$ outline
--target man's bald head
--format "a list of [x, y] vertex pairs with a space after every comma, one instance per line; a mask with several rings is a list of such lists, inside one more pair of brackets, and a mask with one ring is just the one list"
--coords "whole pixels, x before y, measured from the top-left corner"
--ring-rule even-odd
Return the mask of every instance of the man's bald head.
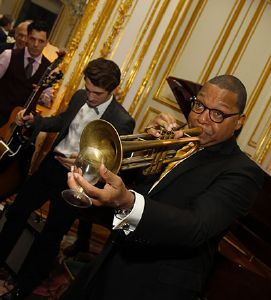
[[25, 47], [26, 46], [27, 36], [27, 29], [28, 25], [33, 21], [27, 20], [29, 21], [26, 21], [19, 23], [15, 29], [15, 33], [14, 35], [16, 46], [17, 48], [21, 49]]

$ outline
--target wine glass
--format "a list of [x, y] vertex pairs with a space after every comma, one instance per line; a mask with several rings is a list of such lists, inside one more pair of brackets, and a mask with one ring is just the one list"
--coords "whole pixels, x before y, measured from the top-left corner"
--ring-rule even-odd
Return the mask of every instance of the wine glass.
[[[84, 147], [79, 153], [75, 161], [73, 171], [80, 174], [90, 183], [94, 185], [97, 183], [100, 178], [99, 170], [102, 163], [105, 163], [105, 159], [102, 153], [99, 149], [92, 147]], [[62, 196], [64, 200], [73, 206], [81, 208], [86, 208], [92, 205], [92, 201], [90, 197], [86, 195], [82, 187], [77, 190], [69, 189], [62, 191]]]

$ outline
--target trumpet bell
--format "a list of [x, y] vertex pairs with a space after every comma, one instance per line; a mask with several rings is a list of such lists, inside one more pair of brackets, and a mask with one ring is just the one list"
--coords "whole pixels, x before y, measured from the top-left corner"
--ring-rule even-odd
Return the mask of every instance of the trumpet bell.
[[108, 122], [104, 120], [100, 119], [99, 120], [95, 120], [91, 122], [84, 128], [80, 138], [80, 150], [86, 147], [91, 147], [99, 149], [102, 153], [105, 163], [106, 167], [111, 171], [116, 174], [119, 172], [121, 165], [123, 157], [123, 153], [121, 141], [119, 136], [115, 128]]
[[[172, 133], [162, 135], [162, 139], [158, 138], [158, 139], [148, 134], [140, 134], [120, 136], [112, 124], [104, 120], [99, 119], [91, 122], [84, 128], [80, 140], [80, 151], [86, 147], [91, 147], [99, 149], [101, 151], [104, 158], [106, 167], [111, 171], [116, 174], [121, 170], [127, 170], [137, 168], [144, 168], [143, 174], [146, 175], [152, 174], [160, 172], [163, 165], [180, 160], [189, 156], [197, 150], [199, 146], [199, 138], [197, 137], [201, 132], [201, 128], [195, 128], [183, 130], [184, 134], [195, 135], [178, 139], [171, 138]], [[168, 147], [183, 147], [185, 145], [185, 150], [181, 156], [175, 156], [176, 150], [172, 155], [172, 150]], [[123, 159], [123, 155], [129, 153], [131, 156]]]

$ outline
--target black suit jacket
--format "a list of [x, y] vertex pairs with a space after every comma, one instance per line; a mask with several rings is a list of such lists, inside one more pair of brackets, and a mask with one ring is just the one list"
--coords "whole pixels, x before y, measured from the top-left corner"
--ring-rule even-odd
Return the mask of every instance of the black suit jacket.
[[0, 43], [0, 54], [4, 51], [8, 49], [13, 49], [15, 45], [15, 43]]
[[6, 34], [2, 28], [1, 26], [0, 28], [0, 43], [5, 43], [7, 39], [8, 35]]
[[[59, 133], [52, 147], [52, 149], [67, 135], [69, 128], [70, 124], [82, 106], [86, 103], [86, 99], [87, 95], [85, 90], [78, 90], [72, 97], [70, 102], [66, 111], [56, 116], [44, 118], [38, 116], [35, 118], [34, 129], [34, 137], [39, 131], [52, 132], [57, 132]], [[109, 105], [101, 117], [101, 118], [113, 124], [116, 129], [120, 135], [124, 134], [128, 134], [133, 132], [135, 124], [134, 120], [123, 107], [122, 105], [117, 102], [114, 97], [112, 101]]]
[[261, 186], [263, 179], [263, 171], [242, 152], [237, 145], [235, 139], [231, 139], [222, 143], [202, 150], [185, 160], [168, 173], [148, 195], [147, 191], [154, 182], [140, 184], [136, 189], [145, 196], [145, 208], [141, 219], [135, 231], [127, 236], [120, 234], [110, 240], [94, 266], [89, 270], [83, 271], [68, 294], [66, 299], [101, 299], [110, 299], [110, 295], [118, 295], [118, 300], [127, 299], [133, 300], [140, 299], [188, 299], [184, 296], [188, 292], [200, 293], [203, 289], [212, 265], [213, 258], [219, 241], [230, 225], [237, 218], [247, 213]]

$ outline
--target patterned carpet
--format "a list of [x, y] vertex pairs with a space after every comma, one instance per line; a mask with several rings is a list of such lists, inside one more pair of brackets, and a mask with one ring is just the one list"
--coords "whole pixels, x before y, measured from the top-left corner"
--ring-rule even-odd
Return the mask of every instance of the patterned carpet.
[[94, 224], [93, 226], [92, 235], [90, 243], [90, 251], [86, 253], [79, 253], [76, 257], [72, 258], [67, 258], [63, 255], [62, 250], [63, 249], [73, 243], [75, 238], [76, 223], [75, 226], [64, 238], [61, 245], [61, 250], [55, 267], [52, 271], [51, 276], [46, 280], [38, 287], [34, 290], [32, 295], [26, 299], [32, 300], [45, 299], [55, 300], [59, 298], [62, 293], [66, 290], [72, 281], [72, 279], [80, 270], [84, 265], [94, 258], [101, 250], [105, 241], [109, 234], [109, 230], [99, 225]]

